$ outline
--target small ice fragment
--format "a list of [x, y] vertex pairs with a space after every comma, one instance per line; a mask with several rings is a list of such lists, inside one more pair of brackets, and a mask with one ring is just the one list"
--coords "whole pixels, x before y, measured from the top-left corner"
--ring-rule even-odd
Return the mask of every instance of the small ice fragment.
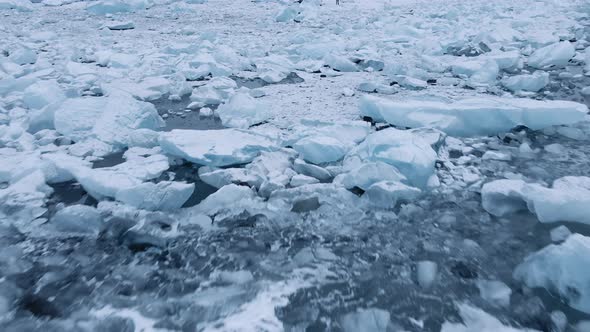
[[438, 268], [437, 263], [430, 261], [421, 261], [417, 263], [416, 272], [417, 270], [417, 279], [420, 286], [424, 288], [429, 288], [434, 282], [436, 278], [438, 272]]

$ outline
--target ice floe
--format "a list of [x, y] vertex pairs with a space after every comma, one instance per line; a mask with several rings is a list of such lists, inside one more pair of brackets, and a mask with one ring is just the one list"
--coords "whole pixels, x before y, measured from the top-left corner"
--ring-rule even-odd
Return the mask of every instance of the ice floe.
[[461, 136], [491, 135], [506, 132], [519, 125], [524, 125], [534, 130], [538, 130], [555, 125], [561, 125], [574, 124], [583, 120], [588, 112], [588, 107], [583, 104], [567, 101], [540, 101], [528, 99], [488, 97], [482, 98], [462, 99], [452, 102], [441, 101], [403, 100], [396, 101], [370, 96], [364, 96], [361, 100], [360, 113], [364, 116], [383, 121], [399, 126], [412, 127], [430, 127], [439, 129], [450, 135]]

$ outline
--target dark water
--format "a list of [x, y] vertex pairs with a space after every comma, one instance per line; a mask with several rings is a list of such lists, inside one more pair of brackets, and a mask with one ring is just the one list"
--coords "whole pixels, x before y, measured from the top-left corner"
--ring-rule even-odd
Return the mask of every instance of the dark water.
[[249, 79], [244, 78], [235, 76], [229, 77], [234, 80], [239, 87], [246, 87], [250, 89], [254, 89], [263, 87], [268, 85], [275, 84], [296, 84], [304, 82], [304, 79], [302, 78], [294, 72], [292, 72], [284, 79], [277, 83], [269, 83], [258, 77]]
[[[189, 112], [185, 112], [187, 106], [191, 103], [190, 96], [186, 94], [180, 101], [171, 100], [166, 96], [151, 102], [156, 108], [161, 115], [166, 115], [165, 122], [165, 127], [160, 129], [164, 131], [169, 131], [173, 129], [190, 129], [199, 130], [220, 129], [224, 128], [219, 118], [214, 116], [209, 116], [205, 117], [200, 115], [199, 110], [192, 110]], [[217, 105], [207, 105], [206, 107], [210, 108], [213, 110], [217, 109]]]

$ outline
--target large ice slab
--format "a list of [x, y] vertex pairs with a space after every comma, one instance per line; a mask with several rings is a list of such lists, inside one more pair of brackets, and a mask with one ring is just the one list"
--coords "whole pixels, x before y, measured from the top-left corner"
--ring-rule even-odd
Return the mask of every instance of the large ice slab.
[[221, 130], [209, 130], [205, 131], [193, 130], [173, 130], [170, 132], [162, 133], [160, 137], [160, 145], [165, 153], [202, 165], [213, 166], [226, 166], [242, 164], [250, 162], [263, 151], [269, 151], [276, 150], [278, 147], [276, 140], [264, 135], [250, 131], [237, 129], [223, 129]]
[[583, 120], [588, 111], [588, 107], [583, 104], [567, 101], [542, 101], [527, 99], [490, 97], [465, 99], [453, 102], [415, 100], [417, 99], [395, 101], [371, 96], [364, 96], [361, 100], [360, 109], [361, 115], [388, 122], [397, 126], [413, 127], [432, 127], [441, 130], [450, 135], [463, 136], [491, 135], [507, 131], [519, 125], [524, 125], [536, 131], [550, 126], [574, 124]]
[[164, 125], [164, 122], [153, 105], [149, 103], [138, 101], [126, 94], [116, 94], [108, 97], [94, 97], [67, 99], [55, 110], [54, 121], [55, 128], [58, 132], [75, 141], [79, 141], [90, 138], [96, 138], [107, 143], [123, 147], [129, 143], [129, 137], [134, 130], [143, 128], [150, 129], [157, 129]]
[[579, 234], [572, 234], [562, 244], [558, 245], [552, 244], [537, 252], [527, 257], [514, 271], [514, 278], [522, 281], [529, 287], [542, 287], [563, 297], [571, 307], [586, 313], [590, 313], [590, 271], [587, 266], [590, 266], [590, 238]]

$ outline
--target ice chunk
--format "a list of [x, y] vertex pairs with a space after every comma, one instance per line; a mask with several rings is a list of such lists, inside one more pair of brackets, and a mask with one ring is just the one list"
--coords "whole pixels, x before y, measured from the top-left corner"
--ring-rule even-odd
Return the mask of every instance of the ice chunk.
[[86, 8], [86, 10], [91, 13], [97, 15], [104, 15], [117, 13], [124, 12], [129, 12], [137, 10], [150, 8], [152, 4], [152, 0], [102, 0], [89, 4]]
[[299, 13], [299, 8], [295, 6], [288, 6], [284, 8], [283, 8], [276, 17], [275, 20], [278, 22], [285, 22], [292, 21]]
[[529, 329], [520, 329], [504, 325], [501, 321], [480, 309], [466, 304], [462, 304], [458, 306], [463, 323], [457, 323], [445, 322], [441, 328], [441, 332], [520, 332], [538, 332], [540, 331]]
[[527, 209], [536, 214], [539, 221], [546, 223], [561, 221], [577, 222], [590, 224], [590, 214], [588, 210], [590, 203], [590, 177], [580, 177], [568, 176], [556, 180], [553, 184], [553, 188], [548, 188], [535, 184], [528, 184], [521, 180], [497, 180], [485, 184], [482, 189], [482, 204], [485, 210], [494, 215], [501, 216]]
[[290, 185], [293, 187], [297, 187], [310, 184], [319, 183], [319, 180], [313, 177], [304, 175], [302, 174], [297, 174], [292, 177], [290, 181]]
[[140, 185], [142, 181], [124, 172], [119, 172], [106, 169], [96, 169], [82, 168], [73, 171], [75, 178], [90, 195], [99, 200], [109, 197], [114, 198], [119, 190], [131, 188]]
[[463, 136], [491, 135], [507, 131], [519, 125], [524, 125], [534, 130], [538, 130], [555, 125], [573, 124], [582, 121], [588, 111], [588, 107], [582, 104], [568, 101], [542, 101], [527, 99], [490, 97], [459, 100], [451, 103], [447, 102], [415, 100], [404, 100], [396, 101], [370, 96], [362, 96], [360, 110], [361, 115], [375, 117], [386, 121], [397, 126], [413, 127], [432, 127], [441, 130], [450, 135]]
[[23, 101], [25, 105], [29, 108], [34, 109], [40, 109], [50, 104], [60, 102], [66, 99], [66, 97], [56, 80], [45, 80], [43, 81], [39, 81], [25, 89], [23, 97]]
[[329, 54], [324, 59], [324, 63], [328, 66], [335, 70], [342, 72], [355, 72], [360, 70], [357, 65], [347, 58], [343, 56], [333, 54]]
[[481, 192], [483, 208], [489, 213], [495, 216], [501, 217], [518, 211], [526, 210], [527, 208], [524, 198], [524, 193], [523, 193], [526, 183], [521, 180], [512, 180], [504, 179], [486, 183], [482, 188]]
[[469, 86], [474, 87], [487, 86], [495, 84], [495, 83], [500, 71], [500, 69], [496, 62], [492, 60], [487, 60], [483, 65], [483, 66], [473, 73], [469, 78], [468, 82], [467, 82]]
[[207, 166], [199, 167], [198, 174], [200, 179], [204, 182], [216, 188], [220, 188], [230, 184], [241, 184], [246, 183], [251, 186], [259, 187], [264, 180], [258, 176], [250, 174], [245, 168], [229, 168], [217, 169]]
[[254, 215], [265, 206], [264, 205], [262, 198], [258, 197], [254, 191], [250, 188], [245, 186], [239, 186], [234, 184], [230, 184], [223, 187], [203, 200], [201, 203], [194, 207], [189, 209], [210, 216], [214, 216], [218, 219], [217, 215], [224, 217], [238, 216], [245, 211], [251, 213], [249, 214]]
[[52, 160], [58, 169], [63, 173], [72, 175], [90, 195], [99, 200], [103, 199], [106, 197], [115, 198], [117, 194], [120, 190], [131, 189], [142, 184], [145, 181], [154, 179], [160, 176], [163, 172], [169, 168], [168, 159], [162, 155], [153, 155], [148, 157], [137, 157], [118, 165], [111, 167], [92, 169], [73, 160], [71, 160], [76, 158], [61, 158], [57, 156], [53, 157]]
[[348, 209], [358, 205], [358, 197], [349, 191], [337, 185], [331, 184], [316, 183], [293, 188], [283, 189], [277, 190], [272, 193], [268, 201], [270, 206], [275, 209], [286, 210], [290, 210], [294, 212], [308, 212], [314, 210], [323, 208], [327, 211], [332, 211], [335, 209]]
[[268, 137], [251, 131], [236, 129], [208, 130], [207, 131], [193, 130], [180, 130], [176, 129], [166, 133], [162, 133], [160, 137], [160, 145], [165, 153], [202, 165], [215, 166], [220, 167], [248, 163], [258, 156], [263, 151], [270, 151], [278, 149], [277, 142], [273, 139]]
[[377, 161], [379, 162], [364, 163], [345, 173], [339, 175], [334, 179], [334, 183], [341, 183], [345, 188], [350, 189], [357, 187], [365, 191], [374, 184], [381, 181], [395, 181], [402, 182], [407, 180], [405, 176], [401, 174], [397, 168], [389, 164]]
[[199, 177], [205, 182], [215, 187], [219, 188], [232, 183], [243, 185], [247, 185], [259, 189], [259, 194], [264, 197], [268, 197], [274, 190], [285, 188], [289, 183], [292, 176], [297, 174], [291, 168], [294, 151], [282, 149], [277, 151], [267, 152], [263, 152], [250, 163], [243, 168], [229, 168], [217, 169], [213, 167], [206, 166], [199, 168]]
[[562, 225], [555, 228], [550, 231], [550, 237], [552, 242], [560, 242], [565, 241], [572, 233], [566, 226]]
[[31, 3], [20, 0], [0, 0], [0, 9], [14, 9], [20, 11], [31, 11], [33, 7], [32, 7]]
[[369, 204], [384, 208], [393, 208], [400, 202], [410, 202], [417, 198], [421, 194], [421, 190], [396, 181], [380, 181], [370, 186], [362, 197], [368, 199]]
[[[122, 91], [129, 94], [138, 99], [146, 101], [155, 100], [166, 94], [187, 94], [191, 91], [190, 87], [182, 82], [175, 88], [172, 81], [166, 78], [157, 76], [153, 77], [146, 77], [139, 81], [131, 81], [127, 79], [123, 79], [115, 80], [107, 84], [102, 85], [103, 89], [108, 93]], [[134, 66], [135, 58], [130, 58], [129, 62], [125, 64], [119, 63], [120, 66]], [[113, 57], [108, 64], [113, 65]]]
[[484, 55], [488, 59], [494, 60], [498, 66], [500, 70], [513, 70], [517, 68], [522, 66], [521, 63], [521, 55], [519, 51], [510, 51], [506, 52], [495, 52]]
[[480, 292], [480, 296], [489, 303], [496, 306], [503, 307], [508, 307], [510, 304], [510, 298], [512, 291], [506, 284], [500, 281], [490, 280], [480, 280], [476, 282]]
[[427, 82], [419, 79], [403, 75], [399, 75], [394, 78], [399, 85], [408, 89], [415, 90], [419, 90], [426, 89], [428, 86]]
[[568, 320], [566, 314], [561, 311], [556, 310], [551, 312], [550, 316], [555, 332], [565, 332], [568, 324]]
[[205, 105], [218, 105], [225, 101], [233, 92], [237, 88], [237, 84], [232, 79], [225, 77], [215, 77], [204, 85], [197, 88], [192, 91], [191, 97], [190, 97], [192, 101], [199, 102]]
[[565, 41], [552, 44], [536, 50], [528, 59], [528, 65], [535, 68], [542, 69], [546, 69], [556, 67], [565, 67], [569, 61], [569, 60], [573, 58], [575, 54], [575, 48], [569, 41]]
[[327, 136], [332, 137], [340, 141], [353, 145], [357, 144], [364, 140], [371, 130], [370, 124], [364, 121], [338, 121], [332, 122], [312, 120], [303, 120], [297, 124], [290, 127], [291, 135], [285, 141], [285, 145], [291, 145], [295, 143], [299, 140], [308, 136]]
[[76, 98], [65, 100], [55, 112], [54, 124], [57, 131], [73, 140], [78, 141], [93, 137], [110, 144], [123, 147], [129, 144], [129, 137], [134, 130], [142, 128], [151, 129], [157, 129], [163, 126], [164, 122], [153, 105], [149, 103], [138, 101], [128, 95], [118, 94], [107, 97]]
[[552, 244], [539, 251], [528, 256], [514, 271], [514, 278], [523, 282], [529, 287], [541, 287], [558, 294], [567, 300], [568, 306], [590, 314], [590, 272], [587, 267], [590, 266], [590, 238], [579, 234], [572, 234], [563, 243], [558, 245]]
[[30, 48], [23, 45], [19, 45], [19, 46], [10, 51], [9, 59], [13, 62], [19, 65], [31, 64], [36, 63], [38, 57], [36, 52]]
[[431, 147], [427, 139], [416, 133], [409, 131], [404, 131], [393, 128], [388, 128], [369, 135], [363, 142], [349, 152], [344, 161], [344, 165], [350, 169], [365, 162], [383, 162], [391, 165], [395, 167], [407, 178], [409, 183], [418, 187], [423, 187], [427, 184], [428, 180], [434, 173], [434, 166], [437, 156], [436, 152]]
[[549, 82], [549, 73], [537, 71], [532, 74], [528, 75], [519, 75], [506, 78], [501, 81], [502, 85], [508, 89], [514, 92], [520, 91], [537, 92], [545, 87]]
[[293, 164], [293, 169], [297, 172], [301, 174], [313, 177], [321, 181], [326, 182], [332, 179], [332, 175], [329, 171], [322, 167], [311, 164], [306, 163], [300, 159], [296, 159]]
[[246, 270], [232, 271], [224, 271], [216, 270], [211, 274], [210, 278], [214, 280], [220, 281], [225, 283], [244, 284], [250, 282], [254, 280], [253, 276], [251, 272]]
[[347, 152], [352, 146], [330, 136], [308, 136], [296, 142], [293, 147], [300, 155], [300, 157], [309, 162], [316, 164], [334, 162], [342, 159]]
[[55, 153], [48, 153], [41, 155], [44, 165], [43, 170], [47, 183], [57, 183], [69, 181], [75, 179], [72, 171], [82, 168], [91, 168], [91, 163], [82, 159], [60, 152]]
[[165, 181], [156, 183], [148, 182], [131, 187], [121, 189], [115, 194], [115, 199], [126, 204], [142, 209], [153, 210], [173, 210], [179, 208], [192, 196], [196, 185], [177, 182]]
[[340, 324], [344, 332], [383, 332], [390, 331], [392, 328], [390, 318], [390, 313], [384, 310], [375, 308], [370, 308], [368, 309], [360, 309], [355, 312], [349, 313], [343, 316], [339, 320]]
[[547, 188], [536, 185], [529, 185], [525, 195], [529, 209], [536, 214], [539, 220], [545, 223], [563, 221], [577, 222], [581, 223], [590, 224], [590, 177], [583, 177], [567, 176], [554, 181], [553, 188]]
[[134, 29], [135, 27], [134, 23], [130, 21], [127, 21], [123, 22], [109, 22], [107, 25], [108, 29], [111, 30], [127, 30]]
[[510, 154], [497, 151], [487, 150], [482, 157], [483, 160], [493, 160], [506, 161], [510, 161], [512, 158]]
[[103, 220], [99, 211], [94, 207], [82, 205], [71, 205], [60, 210], [51, 218], [50, 223], [55, 229], [61, 232], [87, 234], [98, 235], [99, 232], [103, 224]]
[[35, 219], [43, 215], [47, 210], [44, 206], [48, 195], [53, 191], [50, 187], [46, 185], [44, 174], [39, 169], [23, 177], [12, 183], [6, 189], [0, 189], [0, 221], [7, 220], [26, 224]]
[[430, 261], [419, 261], [416, 266], [417, 280], [420, 286], [424, 288], [429, 288], [434, 282], [437, 276], [438, 272], [438, 268], [437, 263]]
[[272, 114], [270, 107], [267, 103], [256, 100], [247, 93], [237, 93], [231, 97], [227, 103], [222, 105], [217, 109], [217, 113], [221, 120], [224, 126], [245, 129], [253, 125], [261, 123], [271, 118]]

